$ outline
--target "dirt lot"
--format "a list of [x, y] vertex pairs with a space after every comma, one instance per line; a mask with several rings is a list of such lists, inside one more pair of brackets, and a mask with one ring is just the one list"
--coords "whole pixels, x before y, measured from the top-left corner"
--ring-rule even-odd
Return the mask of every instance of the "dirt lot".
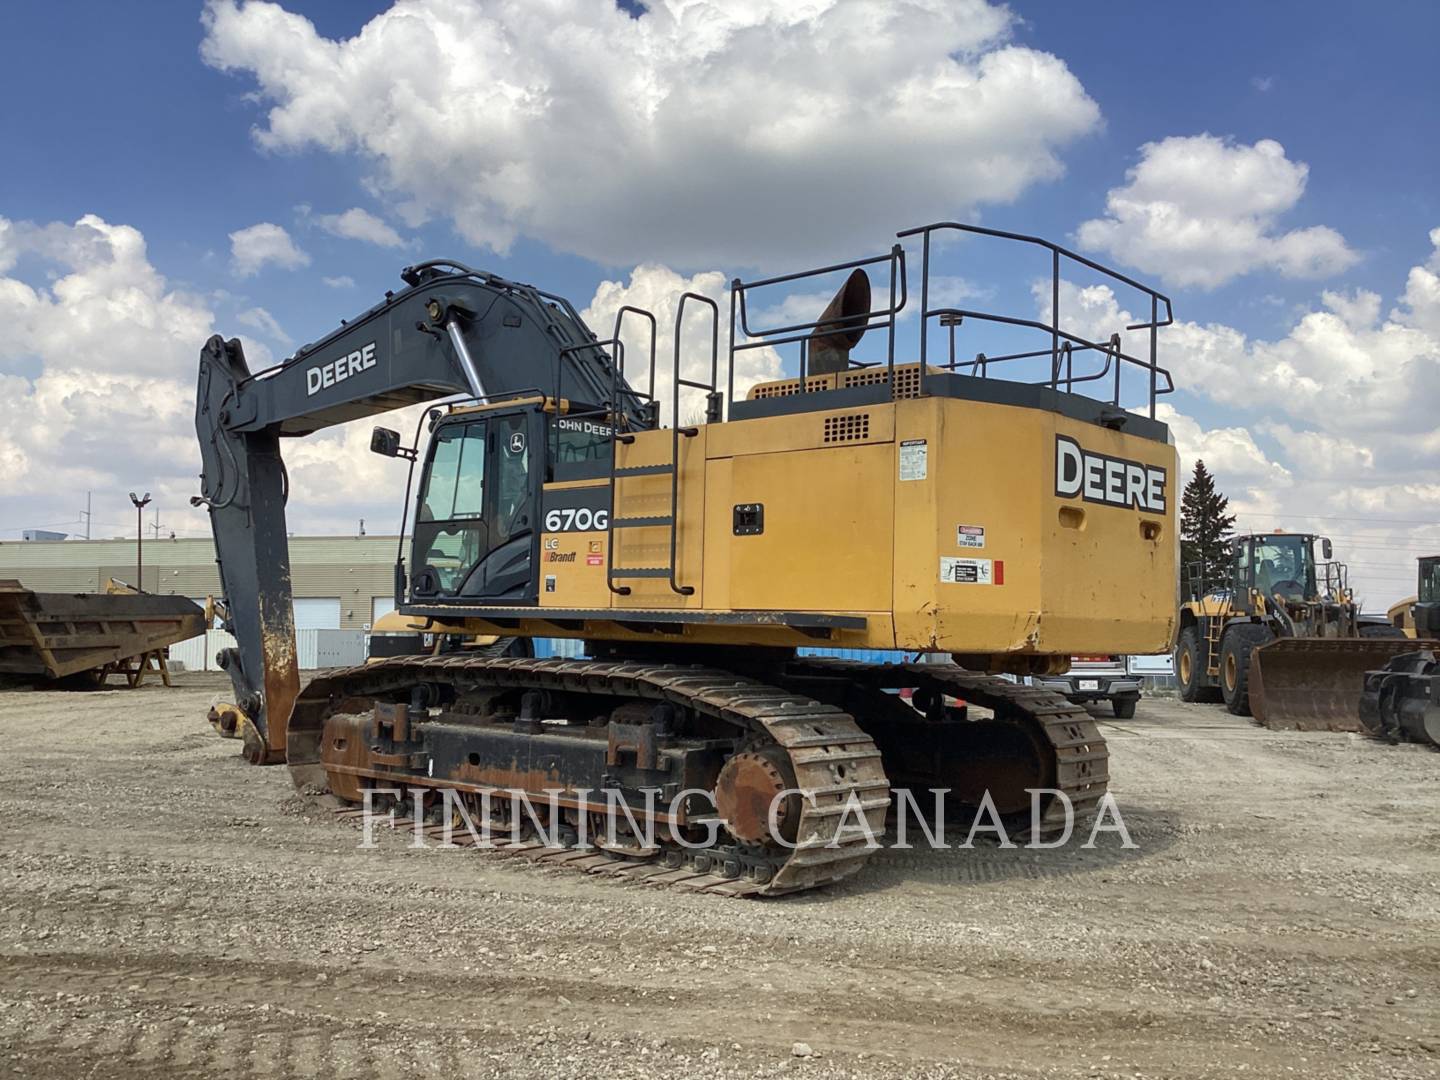
[[608, 881], [466, 850], [409, 850], [406, 835], [385, 833], [377, 850], [359, 850], [360, 833], [293, 794], [284, 768], [249, 769], [203, 720], [220, 683], [192, 674], [178, 688], [84, 694], [0, 692], [4, 784], [0, 801], [0, 1076], [618, 1076], [1273, 1077], [1440, 1076], [1440, 754], [1332, 734], [1267, 733], [1212, 707], [1146, 700], [1134, 721], [1107, 723], [1115, 791], [1137, 850], [1106, 836], [1095, 849], [880, 852], [860, 879], [822, 892], [772, 901], [725, 900]]

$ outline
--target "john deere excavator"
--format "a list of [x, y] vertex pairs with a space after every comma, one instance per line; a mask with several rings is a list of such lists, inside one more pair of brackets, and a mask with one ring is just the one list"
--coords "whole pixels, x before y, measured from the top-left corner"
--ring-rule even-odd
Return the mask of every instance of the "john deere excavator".
[[1347, 566], [1331, 560], [1332, 546], [1328, 538], [1309, 534], [1276, 532], [1235, 537], [1231, 542], [1231, 566], [1224, 582], [1202, 582], [1192, 568], [1188, 575], [1192, 597], [1181, 606], [1175, 668], [1183, 701], [1223, 700], [1228, 710], [1275, 728], [1358, 730], [1354, 702], [1364, 672], [1406, 648], [1405, 634], [1385, 617], [1361, 615], [1348, 584]]
[[[873, 850], [860, 824], [881, 831], [894, 787], [943, 789], [950, 801], [1028, 820], [1035, 788], [1042, 833], [1061, 827], [1066, 799], [1082, 814], [1106, 792], [1108, 751], [1092, 718], [1060, 697], [998, 676], [1064, 670], [1072, 653], [1151, 653], [1169, 646], [1175, 618], [1175, 453], [1154, 404], [1171, 380], [1156, 360], [1156, 329], [1171, 320], [1166, 297], [1039, 238], [944, 222], [900, 233], [922, 250], [916, 362], [896, 363], [896, 318], [912, 302], [905, 248], [817, 270], [730, 285], [728, 322], [715, 300], [690, 292], [678, 298], [673, 379], [656, 386], [654, 315], [628, 306], [600, 341], [566, 299], [447, 260], [404, 269], [404, 288], [271, 370], [251, 373], [239, 342], [212, 338], [201, 352], [196, 415], [203, 475], [235, 648], [224, 654], [250, 761], [287, 764], [297, 787], [351, 804], [409, 798], [435, 814], [463, 811], [512, 823], [530, 794], [560, 841], [529, 845], [556, 863], [728, 894], [774, 894], [815, 887], [854, 874]], [[371, 448], [411, 468], [410, 535], [396, 554], [395, 605], [439, 634], [584, 638], [587, 660], [449, 654], [394, 657], [318, 677], [301, 692], [294, 645], [281, 440], [441, 397], [409, 438], [378, 427]], [[1050, 322], [932, 304], [932, 246], [938, 233], [1024, 245], [1043, 257], [1058, 297], [1061, 267], [1085, 266], [1149, 303], [1147, 356], [1070, 334], [1053, 311]], [[756, 294], [848, 275], [831, 305], [813, 322], [754, 327]], [[962, 324], [1042, 334], [1044, 349], [957, 361], [953, 333]], [[799, 375], [735, 393], [735, 359], [748, 349], [796, 346]], [[945, 662], [880, 665], [797, 655], [812, 645], [931, 654]], [[649, 348], [626, 376], [625, 325], [648, 331]], [[935, 320], [951, 329], [950, 359], [926, 364]], [[658, 793], [661, 833], [647, 840], [634, 819]], [[880, 358], [864, 363], [850, 353], [867, 331], [884, 337]], [[697, 319], [706, 327], [699, 362], [681, 346]], [[872, 302], [868, 270], [886, 272], [889, 296]], [[681, 391], [704, 403], [703, 423], [687, 421]]]

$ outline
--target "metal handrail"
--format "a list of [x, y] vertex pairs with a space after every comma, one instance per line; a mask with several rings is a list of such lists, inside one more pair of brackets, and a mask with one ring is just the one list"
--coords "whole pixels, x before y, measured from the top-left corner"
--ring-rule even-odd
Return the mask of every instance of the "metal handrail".
[[[680, 419], [680, 391], [683, 386], [707, 391], [707, 422], [715, 422], [717, 409], [719, 306], [712, 298], [688, 290], [681, 295], [676, 310], [672, 380], [672, 411], [671, 415], [672, 451], [669, 580], [670, 588], [678, 595], [694, 595], [694, 586], [679, 584], [677, 577], [680, 466], [679, 459], [679, 440], [682, 435], [688, 438], [698, 436], [698, 428], [691, 426], [682, 427]], [[681, 373], [681, 340], [686, 302], [692, 300], [706, 305], [711, 309], [712, 319], [710, 381], [706, 384], [684, 378]]]
[[[808, 375], [808, 341], [815, 331], [821, 328], [831, 331], [858, 329], [863, 332], [884, 327], [887, 332], [887, 368], [893, 376], [894, 358], [894, 334], [896, 317], [909, 301], [905, 250], [897, 243], [889, 253], [830, 265], [815, 269], [746, 282], [738, 278], [732, 279], [729, 360], [730, 367], [727, 399], [733, 407], [735, 353], [754, 349], [801, 342], [799, 384], [803, 392]], [[751, 329], [748, 324], [747, 294], [752, 290], [865, 267], [883, 263], [889, 266], [889, 306], [838, 318], [818, 318], [812, 321], [764, 329]], [[740, 335], [750, 339], [737, 344]]]
[[[970, 318], [1046, 331], [1051, 335], [1052, 386], [1058, 389], [1063, 341], [1091, 348], [1103, 349], [1117, 356], [1115, 406], [1120, 406], [1119, 381], [1120, 365], [1129, 362], [1149, 372], [1148, 402], [1151, 419], [1155, 416], [1156, 398], [1159, 394], [1173, 392], [1174, 386], [1169, 372], [1158, 364], [1158, 328], [1173, 324], [1173, 308], [1167, 296], [1109, 267], [1040, 237], [948, 221], [905, 230], [897, 234], [901, 239], [918, 235], [922, 237], [922, 263], [919, 392], [924, 395], [928, 364], [928, 328], [931, 317], [943, 316], [955, 319]], [[932, 233], [946, 230], [975, 234], [1033, 245], [1047, 250], [1051, 257], [1051, 309], [1049, 322], [1020, 319], [995, 313], [951, 308], [931, 309], [929, 305], [929, 285]], [[1127, 330], [1149, 330], [1149, 360], [1143, 360], [1114, 349], [1106, 348], [1067, 332], [1060, 325], [1060, 290], [1062, 259], [1072, 261], [1121, 283], [1147, 296], [1150, 302], [1149, 321], [1128, 325]], [[1160, 388], [1158, 377], [1164, 374], [1166, 387]]]
[[[619, 341], [625, 314], [634, 314], [648, 319], [650, 330], [648, 397], [652, 403], [655, 399], [656, 355], [658, 326], [656, 318], [652, 312], [632, 305], [623, 305], [617, 310], [611, 340]], [[623, 378], [623, 370], [619, 373]]]

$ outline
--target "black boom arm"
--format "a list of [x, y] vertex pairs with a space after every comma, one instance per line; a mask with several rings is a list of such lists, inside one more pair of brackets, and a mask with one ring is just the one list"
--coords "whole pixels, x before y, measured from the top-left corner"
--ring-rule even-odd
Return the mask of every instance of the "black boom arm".
[[239, 341], [212, 337], [201, 351], [195, 420], [202, 458], [202, 495], [191, 501], [209, 510], [230, 631], [238, 641], [219, 658], [231, 678], [238, 706], [253, 725], [259, 745], [247, 744], [247, 756], [258, 763], [284, 761], [288, 718], [299, 688], [285, 510], [288, 488], [279, 440], [400, 408], [453, 395], [496, 396], [524, 391], [608, 407], [635, 427], [648, 424], [646, 404], [628, 385], [570, 304], [564, 299], [451, 262], [430, 262], [401, 272], [406, 288], [278, 366], [252, 375]]

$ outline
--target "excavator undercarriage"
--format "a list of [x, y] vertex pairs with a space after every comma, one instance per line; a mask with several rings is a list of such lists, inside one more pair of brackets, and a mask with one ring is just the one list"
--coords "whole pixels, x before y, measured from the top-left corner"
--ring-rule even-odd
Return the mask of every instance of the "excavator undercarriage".
[[1009, 836], [1048, 835], [1065, 829], [1067, 814], [1092, 811], [1106, 792], [1108, 752], [1093, 718], [1054, 694], [941, 664], [876, 665], [824, 659], [793, 659], [768, 671], [768, 683], [716, 667], [631, 662], [440, 657], [391, 659], [317, 678], [300, 696], [290, 722], [289, 760], [296, 782], [353, 804], [415, 810], [435, 828], [463, 810], [466, 832], [594, 859], [582, 870], [607, 865], [649, 867], [655, 876], [736, 895], [785, 893], [837, 881], [858, 871], [883, 836], [894, 790], [908, 792], [914, 806], [929, 814], [939, 790], [942, 822], [970, 821], [986, 800]]

